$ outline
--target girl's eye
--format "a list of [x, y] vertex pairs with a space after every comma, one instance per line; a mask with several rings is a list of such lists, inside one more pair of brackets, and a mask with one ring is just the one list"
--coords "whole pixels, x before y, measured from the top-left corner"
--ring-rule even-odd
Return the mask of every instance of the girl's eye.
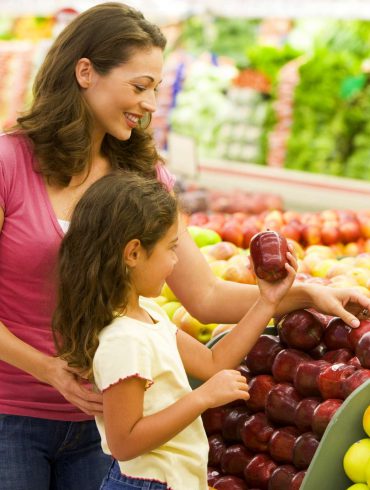
[[138, 85], [134, 85], [135, 89], [139, 92], [142, 92], [146, 90], [146, 87], [145, 87]]

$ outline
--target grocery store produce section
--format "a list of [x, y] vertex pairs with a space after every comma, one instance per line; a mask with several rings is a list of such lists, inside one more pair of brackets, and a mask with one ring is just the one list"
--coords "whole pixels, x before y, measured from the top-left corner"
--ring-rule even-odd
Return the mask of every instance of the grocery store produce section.
[[[235, 16], [237, 1], [221, 2], [204, 0], [204, 8], [198, 16], [195, 2], [191, 2], [186, 14], [162, 27], [169, 39], [164, 74], [151, 127], [157, 143], [177, 178], [176, 190], [188, 230], [215, 275], [221, 280], [249, 284], [257, 283], [251, 267], [250, 248], [251, 238], [264, 229], [278, 232], [293, 246], [298, 262], [297, 282], [333, 288], [350, 287], [370, 297], [370, 4], [366, 1], [320, 0], [283, 2], [287, 17], [278, 14], [281, 2], [256, 1], [240, 2], [240, 16]], [[202, 417], [209, 440], [209, 485], [217, 490], [370, 490], [370, 321], [362, 318], [360, 328], [352, 330], [339, 319], [310, 309], [295, 311], [273, 320], [238, 369], [248, 379], [250, 399], [208, 410]], [[12, 12], [11, 2], [4, 2], [5, 15], [0, 20], [0, 129], [11, 127], [18, 115], [31, 100], [32, 79], [53, 38], [76, 13], [72, 2], [55, 1], [55, 12], [40, 0], [37, 15], [29, 13], [29, 2], [19, 2], [28, 13]], [[203, 324], [188, 313], [166, 283], [156, 300], [176, 325], [210, 348], [234, 325]], [[175, 138], [183, 137], [184, 147]], [[192, 379], [194, 388], [200, 381]]]

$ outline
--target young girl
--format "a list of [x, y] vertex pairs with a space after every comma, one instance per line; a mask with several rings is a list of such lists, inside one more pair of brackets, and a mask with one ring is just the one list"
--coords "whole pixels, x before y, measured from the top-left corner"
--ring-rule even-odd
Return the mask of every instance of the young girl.
[[[178, 239], [177, 207], [175, 198], [156, 180], [148, 180], [133, 174], [115, 172], [100, 179], [89, 188], [76, 206], [69, 229], [61, 245], [59, 299], [53, 323], [57, 348], [60, 356], [92, 380], [103, 394], [103, 416], [96, 417], [104, 452], [115, 457], [112, 467], [101, 488], [105, 490], [143, 488], [149, 489], [204, 490], [208, 487], [206, 474], [208, 447], [200, 416], [206, 409], [249, 397], [245, 378], [234, 369], [251, 348], [275, 312], [278, 305], [291, 286], [295, 276], [296, 262], [291, 253], [287, 254], [287, 278], [273, 284], [259, 281], [260, 296], [235, 328], [210, 350], [172, 324], [157, 304], [150, 298], [158, 296], [165, 281], [177, 264], [176, 248]], [[185, 373], [205, 381], [198, 389], [191, 390]]]

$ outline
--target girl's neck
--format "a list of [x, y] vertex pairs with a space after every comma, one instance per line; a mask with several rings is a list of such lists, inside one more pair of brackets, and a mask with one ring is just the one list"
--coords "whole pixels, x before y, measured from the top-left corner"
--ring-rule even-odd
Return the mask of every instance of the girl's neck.
[[139, 297], [135, 295], [133, 298], [134, 294], [130, 299], [125, 309], [124, 315], [146, 323], [156, 323], [145, 309], [142, 308], [139, 303]]

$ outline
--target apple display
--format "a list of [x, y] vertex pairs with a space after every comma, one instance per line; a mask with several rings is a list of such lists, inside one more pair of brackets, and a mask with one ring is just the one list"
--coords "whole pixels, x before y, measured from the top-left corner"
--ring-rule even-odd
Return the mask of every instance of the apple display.
[[283, 317], [278, 324], [278, 333], [281, 341], [290, 347], [306, 351], [308, 351], [314, 348], [320, 343], [323, 333], [323, 326], [311, 312], [303, 309], [299, 310], [293, 311]]
[[322, 397], [325, 399], [333, 398], [338, 399], [344, 399], [343, 388], [343, 381], [355, 372], [356, 368], [354, 366], [341, 363], [337, 363], [328, 366], [322, 371], [318, 374], [317, 383]]
[[249, 393], [250, 397], [245, 403], [248, 409], [253, 412], [264, 411], [267, 395], [272, 387], [276, 385], [276, 382], [271, 375], [263, 374], [262, 375], [258, 375], [250, 380], [249, 385]]
[[293, 465], [285, 464], [287, 465], [282, 465], [277, 467], [272, 473], [269, 481], [268, 490], [287, 490], [291, 482], [297, 471]]
[[297, 406], [295, 413], [295, 424], [298, 429], [301, 433], [311, 431], [312, 427], [313, 415], [316, 408], [321, 402], [321, 399], [318, 397], [307, 397], [300, 401]]
[[306, 362], [312, 360], [309, 355], [301, 351], [294, 349], [288, 348], [280, 351], [276, 356], [272, 366], [272, 374], [276, 381], [283, 382], [293, 382], [298, 367], [301, 363]]
[[240, 436], [244, 444], [247, 449], [256, 452], [268, 452], [268, 443], [272, 434], [274, 431], [274, 427], [269, 421], [264, 413], [260, 412], [254, 414], [244, 421], [240, 427]]
[[295, 443], [293, 450], [293, 463], [296, 468], [302, 470], [307, 469], [310, 463], [319, 444], [319, 440], [315, 434], [311, 432], [306, 432], [298, 437]]
[[272, 435], [269, 441], [268, 448], [271, 457], [275, 462], [282, 463], [292, 463], [293, 459], [293, 448], [296, 440], [299, 435], [299, 432], [297, 428], [292, 426], [287, 426], [275, 430]]
[[221, 469], [224, 475], [234, 475], [243, 478], [244, 473], [244, 469], [250, 461], [254, 456], [254, 454], [246, 449], [244, 445], [240, 444], [235, 444], [227, 447], [221, 458]]
[[294, 425], [295, 411], [298, 404], [302, 398], [294, 387], [287, 383], [279, 383], [271, 389], [267, 397], [265, 410], [267, 417], [273, 422], [282, 425]]
[[252, 459], [245, 468], [244, 472], [244, 476], [248, 486], [248, 488], [254, 488], [262, 490], [268, 490], [269, 481], [273, 472], [277, 467], [276, 463], [273, 462], [267, 455], [263, 454], [256, 454]]
[[262, 231], [253, 237], [250, 243], [250, 252], [253, 262], [256, 275], [260, 278], [267, 281], [272, 282], [282, 279], [287, 276], [287, 271], [285, 267], [287, 260], [288, 245], [285, 237], [275, 231]]
[[325, 431], [330, 421], [335, 413], [339, 408], [342, 404], [342, 400], [336, 399], [328, 399], [319, 404], [315, 409], [312, 419], [312, 428], [313, 432], [317, 435], [317, 437], [321, 438]]
[[296, 371], [294, 378], [294, 385], [298, 392], [303, 396], [320, 396], [320, 391], [318, 385], [318, 375], [331, 364], [323, 360], [313, 360], [307, 362], [305, 361], [299, 364]]
[[263, 334], [258, 339], [256, 343], [250, 351], [245, 360], [245, 363], [249, 369], [254, 374], [271, 374], [272, 366], [276, 356], [282, 349], [278, 336]]

